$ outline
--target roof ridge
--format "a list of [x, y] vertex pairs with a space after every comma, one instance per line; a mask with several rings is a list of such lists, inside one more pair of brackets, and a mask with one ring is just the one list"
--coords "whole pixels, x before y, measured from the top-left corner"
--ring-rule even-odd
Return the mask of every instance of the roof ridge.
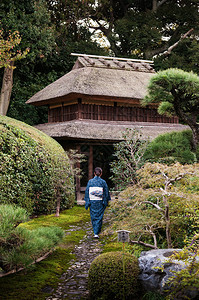
[[107, 56], [103, 56], [93, 55], [85, 54], [71, 53], [72, 56], [75, 56], [82, 57], [90, 59], [94, 58], [107, 60], [111, 60], [130, 62], [145, 63], [152, 64], [155, 63], [151, 60], [134, 59], [128, 58], [123, 58]]

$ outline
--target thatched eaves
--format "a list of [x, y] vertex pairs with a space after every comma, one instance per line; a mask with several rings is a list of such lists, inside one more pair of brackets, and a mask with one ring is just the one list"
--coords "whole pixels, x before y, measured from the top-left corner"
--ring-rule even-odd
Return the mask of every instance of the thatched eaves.
[[82, 120], [74, 120], [72, 121], [55, 123], [51, 123], [41, 124], [34, 127], [42, 131], [48, 135], [56, 139], [69, 139], [78, 140], [96, 141], [105, 142], [103, 141], [111, 142], [115, 142], [123, 140], [122, 133], [127, 129], [136, 129], [142, 132], [144, 139], [148, 138], [152, 140], [160, 134], [161, 134], [173, 131], [181, 131], [189, 128], [186, 126], [178, 124], [166, 123], [130, 122], [124, 122], [104, 121]]
[[123, 59], [104, 57], [94, 57], [86, 55], [80, 55], [75, 64], [72, 71], [63, 76], [40, 91], [30, 98], [26, 103], [35, 105], [37, 106], [61, 102], [65, 102], [74, 97], [83, 97], [90, 96], [94, 98], [97, 97], [104, 97], [112, 99], [114, 98], [133, 99], [143, 99], [146, 94], [146, 88], [150, 79], [153, 75], [154, 71], [149, 62], [137, 60]]

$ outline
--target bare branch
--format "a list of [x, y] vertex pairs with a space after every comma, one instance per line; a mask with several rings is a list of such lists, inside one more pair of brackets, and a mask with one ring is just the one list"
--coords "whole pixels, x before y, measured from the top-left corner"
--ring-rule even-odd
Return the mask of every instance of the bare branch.
[[130, 240], [130, 243], [134, 244], [138, 244], [154, 249], [158, 249], [157, 244], [156, 246], [151, 244], [145, 243], [141, 241], [136, 241]]
[[193, 28], [191, 29], [182, 36], [181, 37], [177, 42], [172, 45], [165, 51], [163, 53], [159, 53], [159, 56], [169, 56], [167, 55], [171, 54], [172, 50], [176, 47], [177, 47], [178, 44], [189, 35], [192, 34], [190, 33], [194, 30]]
[[144, 201], [141, 203], [146, 203], [150, 204], [159, 210], [162, 210], [163, 212], [163, 210], [159, 205], [154, 203], [150, 201]]

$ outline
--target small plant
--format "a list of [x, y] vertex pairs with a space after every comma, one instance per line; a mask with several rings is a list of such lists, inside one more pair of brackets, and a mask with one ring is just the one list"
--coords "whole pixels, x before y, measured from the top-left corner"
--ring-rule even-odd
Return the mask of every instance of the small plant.
[[17, 270], [26, 267], [33, 262], [42, 255], [46, 254], [49, 250], [53, 249], [58, 242], [62, 239], [64, 234], [63, 230], [59, 228], [54, 226], [50, 227], [41, 227], [37, 229], [31, 231], [23, 227], [17, 226], [22, 222], [26, 221], [28, 219], [28, 215], [26, 211], [22, 208], [9, 205], [0, 205], [0, 219], [1, 223], [0, 230], [0, 267], [6, 272], [14, 269]]
[[[132, 299], [132, 297], [136, 295], [138, 287], [138, 283], [137, 281], [139, 272], [138, 259], [134, 256], [130, 254], [125, 253], [123, 257], [123, 252], [109, 252], [98, 256], [92, 263], [90, 267], [89, 274], [89, 288], [91, 296], [91, 299], [101, 299], [105, 300], [112, 299]], [[123, 265], [123, 259], [124, 259], [125, 270], [124, 272]]]
[[174, 260], [178, 260], [183, 261], [185, 266], [182, 270], [173, 272], [173, 276], [169, 278], [169, 280], [165, 283], [170, 287], [167, 291], [168, 295], [166, 297], [167, 300], [176, 299], [198, 299], [199, 293], [199, 238], [199, 234], [195, 234], [189, 241], [189, 245], [179, 252], [174, 254], [169, 258], [168, 262], [172, 262]]
[[114, 155], [116, 158], [111, 164], [111, 170], [113, 174], [112, 179], [116, 186], [117, 190], [122, 190], [126, 187], [131, 184], [135, 184], [137, 181], [137, 176], [136, 172], [144, 163], [143, 157], [148, 144], [148, 140], [144, 140], [140, 131], [136, 130], [127, 129], [123, 134], [123, 141], [114, 145], [115, 149]]

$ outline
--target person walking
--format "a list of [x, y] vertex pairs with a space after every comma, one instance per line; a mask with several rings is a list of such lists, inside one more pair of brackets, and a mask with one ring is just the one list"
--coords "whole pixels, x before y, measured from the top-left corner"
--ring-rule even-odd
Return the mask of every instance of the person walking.
[[84, 202], [85, 200], [85, 207], [86, 211], [89, 207], [90, 208], [90, 212], [91, 220], [95, 238], [99, 238], [99, 234], [101, 231], [102, 224], [104, 212], [106, 207], [107, 207], [109, 201], [111, 200], [109, 190], [106, 181], [101, 178], [102, 174], [102, 170], [100, 167], [96, 167], [94, 171], [94, 178], [89, 180], [86, 188]]

